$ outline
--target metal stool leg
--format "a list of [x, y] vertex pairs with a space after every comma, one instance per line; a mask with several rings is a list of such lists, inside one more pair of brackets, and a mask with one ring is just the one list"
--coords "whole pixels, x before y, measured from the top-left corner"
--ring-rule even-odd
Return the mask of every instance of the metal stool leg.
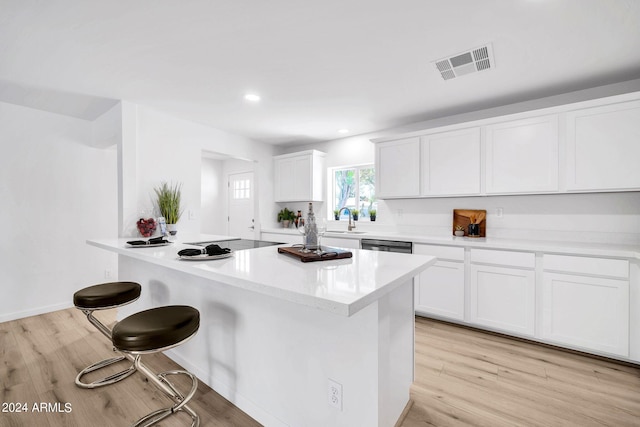
[[[146, 376], [152, 382], [177, 403], [174, 406], [157, 410], [143, 417], [134, 423], [132, 427], [148, 427], [180, 411], [183, 411], [190, 415], [192, 419], [191, 427], [199, 427], [200, 423], [199, 417], [187, 404], [195, 394], [198, 385], [198, 381], [196, 377], [188, 371], [178, 370], [167, 371], [157, 375], [148, 369], [141, 361], [141, 354], [136, 354], [134, 362], [135, 368]], [[192, 385], [190, 391], [184, 397], [167, 378], [168, 375], [186, 375], [191, 379]]]
[[[132, 355], [120, 353], [123, 355], [117, 357], [106, 359], [93, 364], [79, 372], [75, 379], [75, 384], [79, 387], [89, 389], [95, 388], [115, 383], [124, 379], [133, 374], [136, 370], [135, 364], [132, 363], [127, 369], [89, 383], [84, 382], [80, 379], [85, 375], [126, 359], [127, 359], [133, 362], [134, 358]], [[93, 310], [86, 310], [82, 310], [86, 315], [88, 320], [92, 324], [104, 335], [111, 341], [111, 330], [93, 316]]]

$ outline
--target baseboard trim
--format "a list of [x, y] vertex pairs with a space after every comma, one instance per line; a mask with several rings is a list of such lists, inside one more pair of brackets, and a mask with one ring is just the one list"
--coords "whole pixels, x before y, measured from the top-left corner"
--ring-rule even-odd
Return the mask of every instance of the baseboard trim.
[[394, 426], [395, 427], [400, 427], [403, 423], [405, 419], [410, 411], [414, 403], [413, 399], [411, 398], [410, 398], [400, 416]]
[[36, 308], [12, 313], [0, 315], [0, 323], [11, 321], [24, 318], [48, 313], [66, 309], [74, 306], [72, 302], [66, 302], [57, 304], [46, 306]]

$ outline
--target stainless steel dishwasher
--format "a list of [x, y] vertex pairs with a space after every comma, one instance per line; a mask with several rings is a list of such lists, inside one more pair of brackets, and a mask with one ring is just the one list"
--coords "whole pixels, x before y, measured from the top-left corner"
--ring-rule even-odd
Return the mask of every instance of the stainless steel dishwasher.
[[373, 239], [361, 239], [361, 248], [365, 250], [384, 251], [390, 252], [407, 253], [412, 254], [412, 242], [400, 241], [396, 241]]

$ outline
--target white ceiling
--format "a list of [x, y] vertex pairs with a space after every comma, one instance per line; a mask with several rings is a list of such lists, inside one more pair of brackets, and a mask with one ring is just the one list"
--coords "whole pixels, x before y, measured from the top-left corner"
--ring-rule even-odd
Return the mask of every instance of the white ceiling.
[[[271, 144], [307, 143], [344, 137], [336, 131], [347, 127], [352, 134], [365, 133], [438, 117], [622, 81], [640, 78], [640, 0], [398, 0], [325, 0], [316, 2], [295, 0], [105, 0], [0, 0], [0, 100], [75, 116], [90, 120], [117, 100], [124, 99]], [[444, 81], [432, 62], [487, 43], [493, 46], [495, 69]], [[263, 100], [255, 105], [242, 100], [246, 91], [259, 93]]]

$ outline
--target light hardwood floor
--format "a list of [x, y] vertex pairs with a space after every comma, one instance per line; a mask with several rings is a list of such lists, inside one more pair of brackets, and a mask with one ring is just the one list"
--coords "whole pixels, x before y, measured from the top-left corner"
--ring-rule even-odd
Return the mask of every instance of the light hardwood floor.
[[[81, 389], [75, 386], [74, 379], [78, 371], [99, 360], [114, 356], [107, 340], [90, 324], [79, 310], [74, 308], [4, 323], [0, 323], [0, 403], [27, 403], [29, 413], [0, 413], [0, 427], [116, 427], [128, 426], [141, 417], [154, 410], [171, 405], [171, 400], [138, 373], [118, 383], [95, 390]], [[200, 416], [202, 427], [224, 426], [243, 427], [261, 426], [257, 422], [201, 382], [197, 392], [190, 405]], [[178, 365], [162, 354], [146, 355], [143, 360], [155, 372], [177, 369]], [[63, 410], [65, 402], [71, 404], [71, 412], [33, 412], [33, 405], [42, 403], [55, 405], [59, 401]], [[190, 417], [182, 412], [157, 425], [167, 427], [190, 425]], [[115, 311], [95, 312], [97, 317], [107, 324], [115, 320]], [[184, 390], [188, 389], [188, 381], [182, 381], [180, 377], [171, 376], [171, 380]]]
[[417, 317], [416, 322], [416, 381], [411, 390], [414, 403], [401, 427], [453, 426], [640, 426], [640, 369], [611, 361], [594, 358], [528, 342]]
[[[414, 402], [401, 427], [451, 426], [640, 426], [640, 368], [589, 357], [418, 317], [416, 321], [416, 382], [411, 390]], [[107, 342], [77, 309], [70, 309], [0, 324], [0, 404], [27, 402], [30, 413], [0, 413], [0, 427], [126, 426], [147, 413], [171, 403], [138, 373], [120, 383], [97, 390], [81, 390], [72, 383], [77, 371], [98, 360], [113, 355]], [[201, 384], [191, 406], [200, 414], [203, 427], [212, 426], [252, 427], [260, 425], [208, 387]], [[71, 413], [31, 412], [34, 403], [71, 403]], [[146, 356], [146, 363], [157, 372], [177, 368], [174, 362], [162, 355]], [[189, 418], [182, 413], [162, 423], [166, 427], [189, 425]], [[97, 315], [108, 323], [114, 312]]]

